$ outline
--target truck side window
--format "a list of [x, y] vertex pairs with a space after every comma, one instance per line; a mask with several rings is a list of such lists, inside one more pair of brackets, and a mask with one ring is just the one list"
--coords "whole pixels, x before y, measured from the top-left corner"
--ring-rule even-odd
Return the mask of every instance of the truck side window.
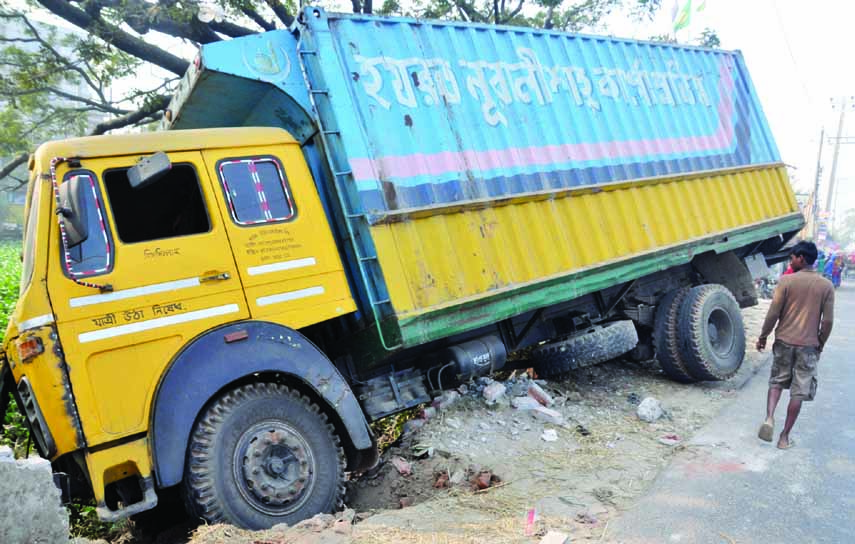
[[[87, 207], [91, 211], [87, 215], [87, 231], [89, 235], [85, 241], [68, 250], [69, 259], [63, 268], [66, 274], [76, 278], [94, 276], [110, 272], [113, 266], [112, 249], [112, 238], [106, 218], [95, 174], [90, 171], [69, 171], [64, 178], [64, 183], [74, 176], [83, 177], [85, 187], [89, 189], [84, 191]], [[61, 255], [61, 259], [65, 260], [65, 256]]]
[[233, 220], [240, 225], [249, 225], [289, 220], [295, 215], [295, 209], [286, 177], [280, 163], [271, 157], [256, 157], [224, 160], [218, 163], [218, 173], [225, 192]]
[[125, 243], [133, 243], [202, 233], [210, 231], [209, 219], [196, 172], [191, 164], [174, 164], [166, 175], [149, 185], [138, 189], [131, 188], [127, 175], [127, 169], [118, 169], [106, 171], [104, 175], [106, 190], [120, 240]]

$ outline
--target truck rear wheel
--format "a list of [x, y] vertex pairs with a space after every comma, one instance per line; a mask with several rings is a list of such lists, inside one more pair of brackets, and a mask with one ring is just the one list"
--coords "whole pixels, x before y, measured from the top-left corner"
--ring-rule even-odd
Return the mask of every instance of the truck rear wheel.
[[531, 354], [537, 374], [542, 377], [552, 377], [561, 375], [575, 369], [600, 363], [613, 359], [633, 349], [638, 342], [638, 336], [633, 322], [629, 320], [612, 322], [593, 327], [583, 333], [536, 347]]
[[725, 380], [736, 374], [742, 363], [745, 352], [745, 335], [741, 311], [734, 297], [726, 287], [716, 284], [693, 287], [688, 293], [680, 309], [678, 319], [679, 326], [678, 335], [680, 346], [680, 353], [689, 373], [698, 380]]
[[676, 381], [686, 383], [697, 381], [689, 372], [682, 357], [678, 340], [678, 322], [679, 312], [685, 299], [689, 292], [690, 288], [680, 288], [667, 293], [658, 303], [655, 314], [653, 335], [655, 356], [665, 374], [670, 378]]
[[339, 506], [344, 492], [344, 455], [333, 427], [315, 403], [281, 384], [257, 383], [239, 387], [224, 394], [209, 406], [195, 426], [188, 451], [184, 482], [185, 498], [189, 511], [210, 523], [223, 522], [254, 530], [267, 528], [280, 523], [292, 524], [322, 512], [329, 512]]

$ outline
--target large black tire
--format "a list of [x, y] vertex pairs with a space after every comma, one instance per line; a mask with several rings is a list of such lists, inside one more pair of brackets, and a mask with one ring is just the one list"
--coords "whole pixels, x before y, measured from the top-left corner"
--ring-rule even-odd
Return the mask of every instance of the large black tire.
[[638, 342], [638, 336], [633, 322], [629, 320], [612, 322], [589, 329], [583, 333], [536, 347], [531, 354], [537, 376], [545, 377], [559, 376], [573, 370], [611, 360], [633, 349]]
[[698, 380], [724, 381], [737, 373], [743, 361], [746, 344], [742, 315], [738, 304], [730, 291], [722, 285], [712, 284], [691, 288], [680, 308], [678, 320], [679, 324], [678, 335], [680, 346], [680, 353], [689, 373]]
[[670, 378], [681, 383], [689, 383], [697, 381], [689, 372], [680, 352], [678, 337], [678, 315], [684, 301], [691, 288], [686, 287], [674, 290], [668, 293], [659, 301], [654, 318], [654, 328], [653, 335], [655, 356], [665, 374]]
[[190, 512], [210, 523], [225, 522], [255, 531], [281, 523], [290, 525], [319, 513], [329, 512], [340, 506], [344, 492], [344, 454], [333, 427], [318, 407], [307, 398], [281, 384], [258, 383], [241, 386], [222, 395], [209, 406], [195, 426], [188, 452], [184, 482], [185, 501]]

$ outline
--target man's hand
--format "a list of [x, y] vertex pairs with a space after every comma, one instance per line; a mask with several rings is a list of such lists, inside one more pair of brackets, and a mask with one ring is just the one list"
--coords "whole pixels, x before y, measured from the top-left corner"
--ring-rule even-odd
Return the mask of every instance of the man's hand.
[[759, 337], [756, 343], [756, 348], [758, 352], [762, 352], [765, 348], [766, 347], [767, 339], [764, 337]]

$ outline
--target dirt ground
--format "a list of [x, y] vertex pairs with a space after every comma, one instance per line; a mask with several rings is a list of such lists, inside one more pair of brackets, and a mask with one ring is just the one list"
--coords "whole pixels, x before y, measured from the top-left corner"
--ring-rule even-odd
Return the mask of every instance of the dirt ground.
[[[769, 302], [762, 299], [758, 306], [743, 311], [747, 341], [746, 359], [739, 373], [729, 381], [684, 385], [667, 380], [653, 363], [614, 361], [574, 372], [563, 381], [538, 382], [555, 399], [552, 408], [561, 415], [559, 421], [541, 419], [501, 401], [490, 407], [478, 390], [466, 395], [407, 434], [384, 454], [380, 468], [349, 483], [346, 501], [349, 510], [337, 515], [314, 518], [294, 528], [277, 527], [270, 531], [252, 532], [225, 526], [201, 527], [192, 535], [191, 544], [217, 544], [223, 542], [278, 544], [327, 542], [414, 543], [488, 542], [493, 543], [539, 542], [549, 530], [566, 534], [573, 541], [606, 541], [609, 521], [632, 506], [670, 459], [767, 361], [768, 354], [758, 354], [753, 347]], [[648, 396], [659, 400], [665, 413], [653, 423], [644, 422], [635, 414], [639, 403]], [[180, 531], [153, 539], [156, 543], [187, 542], [186, 532]], [[128, 537], [123, 542], [142, 542]]]

